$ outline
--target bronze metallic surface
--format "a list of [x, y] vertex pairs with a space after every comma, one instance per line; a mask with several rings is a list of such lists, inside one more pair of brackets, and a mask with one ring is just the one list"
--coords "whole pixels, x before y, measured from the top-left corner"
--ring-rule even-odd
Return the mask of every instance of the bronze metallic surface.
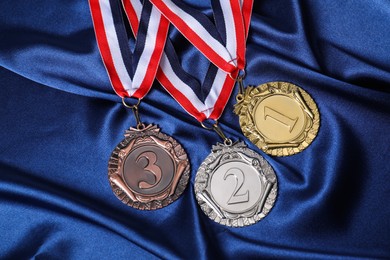
[[158, 194], [167, 188], [171, 182], [174, 176], [174, 161], [168, 152], [164, 149], [158, 146], [145, 144], [147, 145], [139, 145], [130, 152], [124, 162], [123, 167], [121, 166], [123, 178], [130, 189], [141, 194], [150, 195]]
[[160, 129], [153, 125], [149, 125], [141, 129], [131, 128], [125, 132], [125, 138], [114, 150], [109, 161], [109, 169], [108, 174], [111, 186], [116, 196], [124, 203], [132, 207], [143, 210], [152, 210], [164, 207], [176, 200], [183, 192], [188, 183], [190, 171], [190, 167], [187, 155], [179, 143], [171, 137], [160, 132]]
[[293, 84], [285, 82], [270, 82], [254, 87], [247, 87], [244, 92], [237, 95], [237, 102], [234, 111], [239, 117], [240, 126], [244, 135], [266, 153], [276, 156], [286, 156], [295, 154], [302, 151], [312, 142], [317, 135], [320, 123], [320, 115], [316, 104], [309, 94], [301, 88]]

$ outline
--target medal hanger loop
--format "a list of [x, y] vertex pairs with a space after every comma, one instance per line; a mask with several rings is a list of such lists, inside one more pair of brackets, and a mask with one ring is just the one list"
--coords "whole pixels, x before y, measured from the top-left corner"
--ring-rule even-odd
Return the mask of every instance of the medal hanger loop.
[[246, 71], [243, 69], [241, 70], [239, 70], [239, 72], [236, 78], [233, 78], [233, 77], [230, 73], [229, 76], [238, 83], [239, 88], [239, 92], [237, 96], [236, 95], [236, 100], [239, 102], [243, 100], [243, 95], [245, 91], [243, 81], [246, 75]]
[[207, 126], [202, 122], [200, 122], [201, 126], [205, 129], [210, 130], [214, 130], [222, 139], [224, 143], [224, 145], [229, 146], [231, 146], [233, 143], [231, 139], [226, 137], [226, 136], [220, 127], [219, 128], [218, 122], [216, 119], [215, 122], [211, 125], [213, 126]]
[[137, 99], [137, 102], [133, 105], [127, 104], [125, 100], [125, 97], [122, 97], [122, 104], [127, 108], [128, 108], [132, 109], [136, 107], [138, 108], [139, 105], [141, 101], [141, 99]]
[[136, 126], [138, 130], [142, 130], [146, 127], [145, 126], [140, 119], [139, 112], [139, 107], [141, 100], [142, 99], [137, 99], [137, 103], [133, 105], [130, 105], [126, 103], [125, 98], [126, 97], [122, 97], [122, 104], [127, 108], [132, 109], [134, 116], [136, 120]]
[[233, 79], [234, 81], [238, 81], [237, 82], [241, 80], [241, 81], [246, 77], [246, 73], [245, 68], [243, 69], [239, 69], [238, 71], [238, 75], [235, 77], [232, 76], [233, 73], [228, 73], [228, 74], [232, 80]]

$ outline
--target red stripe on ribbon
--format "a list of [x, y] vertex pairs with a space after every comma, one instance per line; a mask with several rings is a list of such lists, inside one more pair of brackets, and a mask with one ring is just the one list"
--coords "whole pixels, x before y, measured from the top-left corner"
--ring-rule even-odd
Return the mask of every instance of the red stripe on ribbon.
[[[226, 60], [221, 56], [199, 35], [191, 28], [191, 24], [187, 21], [184, 20], [185, 18], [180, 17], [170, 5], [175, 6], [180, 9], [180, 8], [173, 3], [168, 4], [161, 0], [150, 0], [177, 28], [181, 33], [213, 63], [219, 68], [228, 73], [232, 74], [236, 70], [241, 70], [245, 69], [246, 59], [245, 61], [246, 43], [246, 39], [248, 34], [249, 26], [253, 4], [253, 0], [243, 0], [241, 5], [239, 0], [230, 0], [228, 1], [233, 18], [232, 22], [234, 25], [235, 39], [227, 39], [227, 41], [236, 41], [236, 47], [235, 53], [229, 53], [237, 62], [237, 66], [233, 65], [232, 60]], [[208, 30], [202, 25], [206, 32]], [[231, 18], [225, 17], [227, 19]]]
[[137, 14], [129, 0], [126, 0], [122, 1], [124, 8], [126, 14], [132, 29], [134, 35], [136, 36], [138, 31], [138, 26], [139, 26]]
[[[235, 80], [233, 78], [237, 77], [238, 71], [235, 66], [231, 65], [234, 69], [231, 75], [226, 74], [226, 77], [223, 84], [220, 94], [211, 109], [213, 109], [210, 115], [208, 116], [202, 111], [198, 110], [191, 101], [178, 87], [179, 86], [174, 86], [167, 76], [163, 71], [160, 64], [160, 66], [158, 70], [156, 76], [158, 80], [161, 84], [174, 99], [191, 115], [201, 122], [208, 118], [216, 120], [220, 117], [230, 97], [233, 90], [235, 84]], [[136, 17], [136, 13], [131, 3], [131, 0], [125, 0], [128, 6], [125, 8], [128, 18], [132, 15]], [[140, 22], [136, 19], [129, 19], [132, 30], [136, 32]], [[243, 53], [245, 53], [245, 30], [243, 26], [241, 28], [242, 33], [240, 38], [243, 43], [244, 48]], [[192, 34], [194, 32], [187, 26], [186, 26]], [[236, 4], [235, 8], [238, 6]]]
[[[209, 118], [212, 119], [216, 120], [221, 116], [226, 105], [230, 97], [235, 85], [235, 81], [236, 80], [232, 79], [238, 76], [238, 72], [237, 70], [231, 75], [227, 76], [223, 86], [220, 94], [214, 106], [214, 109], [212, 113]], [[231, 78], [232, 75], [233, 78]]]
[[199, 121], [201, 122], [207, 119], [207, 118], [204, 113], [202, 113], [195, 108], [190, 100], [181, 92], [177, 89], [174, 86], [169, 80], [160, 68], [159, 67], [157, 74], [157, 78], [159, 81], [163, 86], [170, 94], [187, 112], [193, 116]]
[[249, 30], [253, 6], [253, 0], [245, 0], [243, 1], [242, 10], [243, 18], [244, 22], [245, 32], [245, 36], [247, 39]]
[[105, 31], [99, 0], [90, 0], [89, 2], [94, 26], [95, 29], [95, 33], [98, 45], [103, 62], [109, 75], [110, 80], [114, 90], [118, 96], [123, 97], [127, 97], [129, 96], [127, 92], [122, 84], [116, 71], [109, 47]]
[[212, 49], [210, 45], [206, 42], [190, 27], [188, 23], [175, 13], [162, 1], [158, 1], [150, 0], [160, 11], [164, 16], [168, 18], [170, 22], [174, 24], [179, 31], [201, 52], [212, 62], [219, 68], [228, 73], [233, 73], [237, 68], [229, 61], [224, 60], [221, 56]]
[[237, 52], [236, 50], [237, 60], [237, 68], [242, 71], [245, 67], [245, 61], [246, 43], [245, 28], [244, 21], [242, 15], [241, 8], [240, 4], [238, 0], [230, 0], [230, 5], [233, 16], [235, 28], [236, 40]]
[[[155, 48], [150, 59], [148, 67], [151, 68], [158, 68], [162, 53], [164, 48], [169, 27], [169, 21], [165, 17], [161, 16], [159, 27], [156, 39], [156, 43]], [[143, 98], [150, 89], [156, 76], [157, 70], [148, 69], [142, 82], [139, 89], [132, 96], [136, 98]]]
[[[122, 1], [122, 4], [132, 28], [134, 35], [138, 34], [139, 26], [146, 26], [147, 30], [145, 37], [148, 43], [153, 43], [152, 48], [147, 48], [141, 51], [140, 60], [133, 63], [139, 65], [134, 70], [134, 78], [129, 74], [126, 65], [129, 66], [129, 60], [124, 60], [129, 56], [120, 48], [128, 44], [125, 42], [127, 35], [123, 30], [107, 31], [108, 29], [113, 30], [111, 27], [106, 28], [107, 25], [111, 26], [111, 17], [120, 10], [115, 9], [111, 10], [102, 5], [100, 1], [105, 4], [110, 5], [109, 0], [89, 0], [96, 37], [100, 52], [105, 66], [114, 90], [120, 97], [129, 97], [130, 95], [135, 98], [141, 99], [147, 94], [151, 87], [155, 78], [168, 33], [169, 25], [169, 21], [164, 17], [157, 13], [157, 9], [148, 3], [147, 9], [136, 10], [130, 1]], [[143, 19], [136, 14], [142, 14], [142, 17], [149, 18], [147, 23], [140, 23], [137, 19]], [[114, 24], [119, 21], [114, 19], [112, 26], [116, 28], [121, 28], [124, 24]], [[118, 2], [113, 4], [120, 4], [121, 0], [114, 0]], [[124, 35], [117, 35], [119, 33]]]

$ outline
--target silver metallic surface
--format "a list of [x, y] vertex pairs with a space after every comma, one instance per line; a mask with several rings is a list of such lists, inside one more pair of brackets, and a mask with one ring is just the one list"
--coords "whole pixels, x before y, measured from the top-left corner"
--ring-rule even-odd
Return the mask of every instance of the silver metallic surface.
[[264, 158], [250, 149], [242, 142], [238, 142], [231, 145], [218, 144], [214, 146], [211, 153], [203, 162], [198, 170], [195, 180], [195, 192], [197, 201], [201, 208], [208, 217], [223, 225], [235, 227], [241, 227], [253, 224], [257, 222], [266, 216], [272, 208], [275, 202], [277, 194], [277, 181], [276, 176], [272, 168]]

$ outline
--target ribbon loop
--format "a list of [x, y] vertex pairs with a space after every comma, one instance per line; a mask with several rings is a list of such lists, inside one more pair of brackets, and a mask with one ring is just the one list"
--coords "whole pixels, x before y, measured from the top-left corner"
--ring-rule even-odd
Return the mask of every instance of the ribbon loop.
[[120, 0], [89, 0], [93, 23], [99, 49], [113, 88], [120, 97], [133, 97], [141, 99], [147, 94], [151, 87], [157, 72], [158, 67], [167, 37], [169, 23], [152, 4], [147, 1], [142, 5], [137, 5], [142, 9], [139, 10], [139, 20], [142, 20], [141, 26], [132, 29], [135, 37], [134, 51], [132, 53], [128, 45], [128, 36], [122, 15], [122, 4]]

